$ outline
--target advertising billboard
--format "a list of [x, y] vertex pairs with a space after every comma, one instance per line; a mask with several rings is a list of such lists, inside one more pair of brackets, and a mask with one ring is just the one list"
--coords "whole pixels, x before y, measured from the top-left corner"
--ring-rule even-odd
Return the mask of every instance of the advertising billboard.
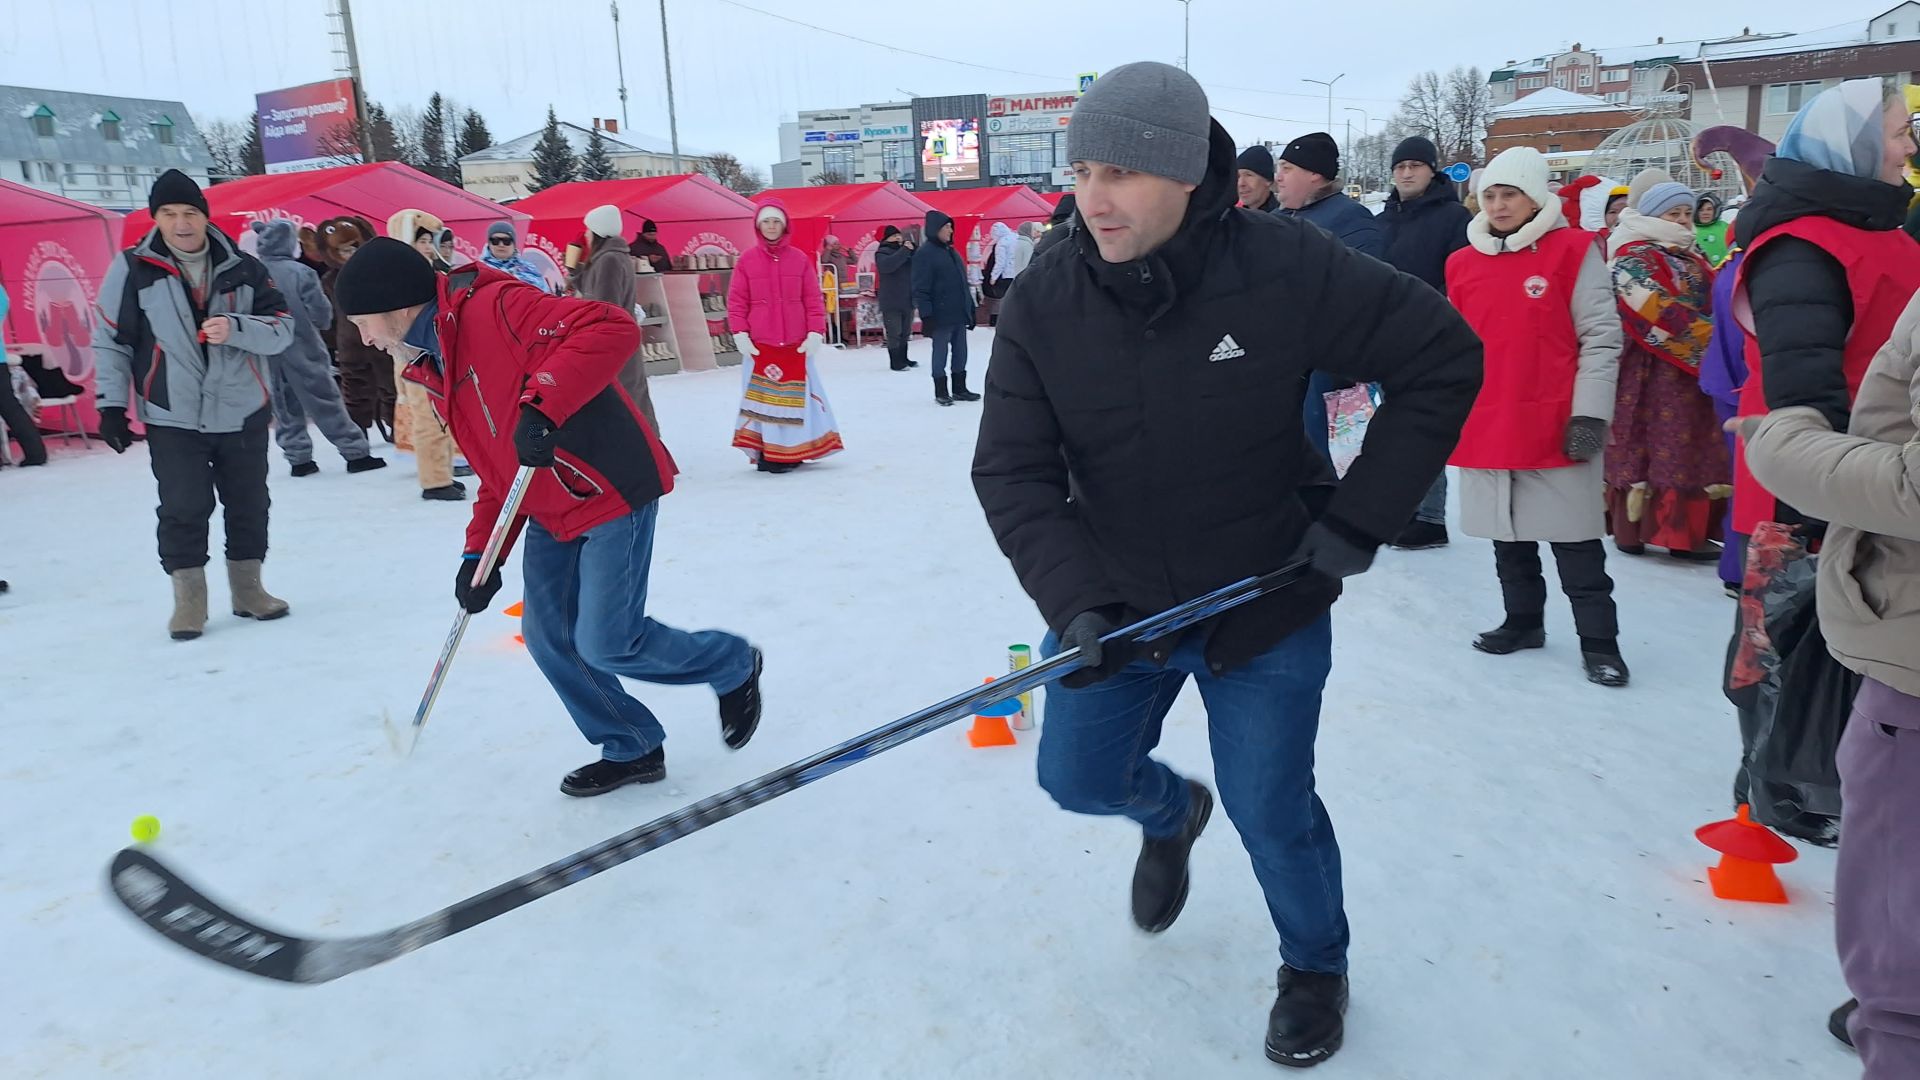
[[267, 173], [297, 172], [361, 162], [351, 134], [356, 124], [355, 96], [351, 79], [335, 79], [256, 95], [260, 140]]
[[921, 137], [922, 180], [932, 182], [943, 176], [950, 181], [974, 181], [981, 177], [978, 118], [925, 120], [920, 123]]

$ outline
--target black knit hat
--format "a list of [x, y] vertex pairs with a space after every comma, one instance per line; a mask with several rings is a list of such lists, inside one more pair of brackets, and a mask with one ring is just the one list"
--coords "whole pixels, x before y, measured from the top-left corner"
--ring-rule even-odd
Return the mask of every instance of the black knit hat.
[[1322, 132], [1315, 132], [1300, 137], [1289, 143], [1280, 156], [1281, 160], [1331, 180], [1338, 178], [1340, 166], [1338, 145], [1330, 134]]
[[1236, 160], [1236, 167], [1241, 170], [1250, 171], [1269, 181], [1275, 180], [1275, 164], [1270, 150], [1265, 145], [1254, 145], [1241, 152]]
[[1424, 164], [1437, 171], [1438, 167], [1438, 152], [1431, 140], [1420, 136], [1413, 136], [1402, 140], [1394, 150], [1390, 166], [1396, 166], [1402, 162], [1411, 161]]
[[209, 204], [200, 186], [191, 178], [177, 169], [170, 169], [157, 178], [151, 187], [148, 204], [149, 213], [157, 215], [159, 208], [166, 205], [189, 205], [198, 209], [204, 214], [210, 216]]
[[438, 277], [430, 264], [411, 246], [398, 240], [382, 237], [362, 245], [340, 270], [334, 286], [334, 303], [348, 316], [386, 313], [428, 303], [436, 298]]

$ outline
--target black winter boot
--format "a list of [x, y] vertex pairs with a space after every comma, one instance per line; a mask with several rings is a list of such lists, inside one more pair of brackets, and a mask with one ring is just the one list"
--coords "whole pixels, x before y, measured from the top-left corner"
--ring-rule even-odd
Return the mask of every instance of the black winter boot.
[[970, 391], [967, 386], [965, 371], [956, 371], [953, 375], [953, 400], [965, 402], [972, 402], [981, 400], [981, 395]]
[[1213, 805], [1213, 798], [1208, 788], [1197, 781], [1187, 780], [1190, 801], [1186, 819], [1178, 833], [1168, 838], [1144, 837], [1132, 884], [1132, 914], [1137, 926], [1149, 933], [1160, 933], [1169, 928], [1181, 913], [1189, 891], [1188, 864], [1191, 848], [1206, 827]]
[[721, 728], [724, 741], [730, 749], [738, 750], [745, 746], [754, 734], [761, 717], [762, 707], [759, 685], [763, 667], [763, 655], [757, 647], [752, 652], [752, 673], [741, 686], [721, 695], [719, 705]]
[[1344, 974], [1305, 972], [1284, 965], [1278, 973], [1278, 995], [1270, 1014], [1265, 1047], [1266, 1055], [1271, 1061], [1293, 1068], [1312, 1067], [1330, 1058], [1342, 1045], [1344, 1033], [1343, 1016], [1348, 1004], [1348, 980]]
[[1833, 1037], [1850, 1048], [1854, 1046], [1848, 1025], [1851, 1017], [1858, 1008], [1858, 1000], [1850, 998], [1847, 1002], [1837, 1008], [1830, 1014], [1828, 1028]]
[[350, 474], [356, 474], [385, 468], [387, 464], [383, 459], [370, 454], [360, 458], [349, 460], [346, 465], [346, 471]]
[[1509, 614], [1501, 626], [1480, 635], [1472, 645], [1476, 650], [1493, 655], [1507, 655], [1521, 650], [1543, 648], [1546, 640], [1542, 616], [1517, 616]]
[[936, 376], [933, 380], [934, 384], [934, 398], [937, 404], [944, 406], [950, 406], [954, 403], [954, 399], [950, 393], [947, 377]]
[[909, 370], [911, 366], [908, 359], [906, 347], [889, 348], [890, 370], [897, 371]]
[[629, 762], [613, 762], [602, 759], [575, 770], [563, 778], [560, 788], [563, 793], [575, 797], [589, 797], [603, 794], [632, 783], [655, 783], [665, 778], [663, 747], [657, 747], [653, 752]]
[[456, 480], [445, 485], [421, 490], [421, 499], [432, 501], [464, 501], [466, 497], [466, 488]]
[[1448, 546], [1449, 536], [1445, 523], [1432, 523], [1415, 519], [1405, 527], [1389, 546], [1399, 550], [1427, 550]]
[[1601, 686], [1622, 687], [1628, 685], [1630, 674], [1626, 664], [1620, 654], [1616, 639], [1596, 639], [1582, 636], [1581, 643], [1583, 665], [1589, 681]]
[[290, 475], [297, 478], [317, 474], [320, 470], [318, 464], [312, 461], [291, 464]]

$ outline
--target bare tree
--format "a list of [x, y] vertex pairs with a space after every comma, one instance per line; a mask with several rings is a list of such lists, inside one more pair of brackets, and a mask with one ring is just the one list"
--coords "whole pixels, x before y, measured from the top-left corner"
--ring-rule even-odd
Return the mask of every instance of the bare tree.
[[399, 106], [386, 112], [393, 132], [393, 147], [396, 156], [391, 160], [398, 160], [423, 171], [427, 171], [422, 149], [421, 132], [423, 117], [421, 110], [412, 106]]
[[1437, 71], [1426, 71], [1414, 77], [1389, 128], [1399, 128], [1404, 135], [1419, 134], [1433, 141], [1443, 161], [1460, 160], [1473, 164], [1480, 163], [1492, 104], [1484, 73], [1478, 67], [1456, 67], [1444, 75]]
[[195, 118], [195, 124], [207, 146], [212, 160], [211, 181], [216, 184], [245, 174], [241, 159], [241, 149], [246, 140], [246, 133], [239, 123], [225, 118], [210, 120]]
[[721, 152], [696, 160], [695, 167], [697, 171], [709, 177], [730, 190], [744, 196], [750, 196], [766, 189], [766, 183], [757, 170], [743, 164], [732, 154]]
[[828, 169], [808, 179], [809, 186], [829, 186], [846, 184], [850, 182], [845, 174], [837, 170]]

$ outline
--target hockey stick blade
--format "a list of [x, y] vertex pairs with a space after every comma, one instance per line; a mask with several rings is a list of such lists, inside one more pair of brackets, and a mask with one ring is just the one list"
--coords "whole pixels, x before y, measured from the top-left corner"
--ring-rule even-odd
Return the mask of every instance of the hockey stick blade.
[[[118, 852], [108, 870], [108, 887], [123, 906], [153, 930], [189, 951], [249, 975], [299, 984], [326, 982], [393, 959], [494, 918], [975, 713], [1052, 682], [1082, 666], [1078, 649], [1070, 649], [620, 834], [415, 921], [377, 934], [338, 938], [307, 938], [267, 928], [216, 903], [150, 854], [134, 847]], [[1305, 564], [1296, 564], [1235, 583], [1103, 637], [1105, 643], [1154, 640], [1284, 587], [1305, 574]]]

